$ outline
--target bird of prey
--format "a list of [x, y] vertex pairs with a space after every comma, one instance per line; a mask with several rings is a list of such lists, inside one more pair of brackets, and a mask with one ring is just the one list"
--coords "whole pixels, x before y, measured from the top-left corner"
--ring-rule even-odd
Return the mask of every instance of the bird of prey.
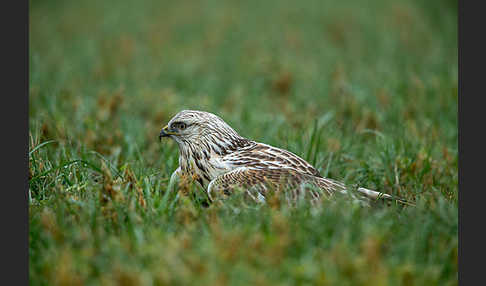
[[323, 196], [327, 198], [337, 193], [342, 193], [372, 199], [382, 198], [387, 199], [396, 199], [390, 195], [358, 187], [357, 192], [352, 192], [342, 183], [328, 178], [324, 178], [317, 169], [300, 157], [286, 150], [250, 140], [241, 136], [218, 116], [208, 112], [192, 110], [184, 110], [176, 114], [160, 132], [159, 141], [164, 137], [169, 137], [177, 142], [179, 149], [179, 166], [170, 177], [169, 190], [173, 187], [176, 180], [183, 176], [196, 180], [206, 192], [211, 203], [215, 195], [223, 194], [227, 196], [236, 191], [241, 190], [252, 199], [258, 202], [265, 202], [269, 191], [283, 191], [289, 202], [294, 202], [301, 198], [308, 199], [312, 202], [318, 202]]

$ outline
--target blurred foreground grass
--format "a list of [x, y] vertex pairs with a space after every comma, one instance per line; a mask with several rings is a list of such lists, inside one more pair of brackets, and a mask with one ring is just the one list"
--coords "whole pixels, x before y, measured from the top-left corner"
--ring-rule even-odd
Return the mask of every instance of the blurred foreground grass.
[[[204, 285], [457, 285], [457, 180], [457, 3], [450, 1], [102, 1], [30, 1], [29, 190], [29, 251], [30, 283], [34, 285], [176, 285], [181, 284]], [[242, 207], [237, 199], [203, 209], [195, 197], [165, 193], [170, 174], [177, 166], [177, 146], [172, 142], [158, 143], [159, 129], [181, 109], [199, 109], [217, 113], [243, 136], [290, 150], [313, 163], [325, 176], [417, 200], [417, 208], [391, 206], [366, 209], [344, 202], [323, 202], [321, 207], [313, 209], [306, 205], [291, 209], [275, 201], [268, 205]]]

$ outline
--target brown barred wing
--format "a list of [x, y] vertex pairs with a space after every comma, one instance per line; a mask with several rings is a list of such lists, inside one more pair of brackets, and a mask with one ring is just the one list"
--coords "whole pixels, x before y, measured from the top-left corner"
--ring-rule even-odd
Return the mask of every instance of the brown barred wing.
[[247, 146], [249, 147], [238, 150], [223, 158], [229, 165], [261, 169], [279, 169], [281, 168], [292, 169], [303, 174], [313, 175], [311, 176], [321, 177], [319, 171], [303, 159], [296, 155], [286, 150], [274, 147], [266, 144], [253, 142], [255, 143]]
[[301, 198], [316, 201], [323, 197], [328, 197], [335, 192], [345, 192], [345, 186], [341, 183], [331, 180], [299, 172], [293, 169], [286, 168], [264, 169], [241, 167], [217, 177], [208, 185], [208, 194], [211, 199], [222, 195], [227, 196], [239, 191], [242, 191], [252, 199], [259, 202], [264, 202], [269, 193], [274, 191], [279, 192], [283, 191], [284, 196], [290, 201], [296, 201]]

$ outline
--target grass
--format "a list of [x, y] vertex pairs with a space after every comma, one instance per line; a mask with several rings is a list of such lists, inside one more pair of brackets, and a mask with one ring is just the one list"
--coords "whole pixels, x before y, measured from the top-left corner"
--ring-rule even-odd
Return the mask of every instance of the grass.
[[[458, 222], [457, 69], [457, 3], [453, 1], [358, 1], [130, 1], [30, 1], [29, 186], [29, 273], [31, 285], [423, 285], [457, 285]], [[331, 178], [400, 196], [416, 202], [416, 207], [382, 206], [363, 208], [343, 200], [325, 201], [315, 209], [304, 203], [292, 209], [274, 199], [265, 206], [244, 205], [236, 198], [204, 208], [200, 204], [201, 191], [194, 187], [178, 194], [166, 192], [169, 177], [178, 165], [177, 145], [169, 141], [158, 142], [158, 132], [174, 114], [183, 109], [198, 109], [217, 113], [245, 137], [287, 149], [303, 157]]]

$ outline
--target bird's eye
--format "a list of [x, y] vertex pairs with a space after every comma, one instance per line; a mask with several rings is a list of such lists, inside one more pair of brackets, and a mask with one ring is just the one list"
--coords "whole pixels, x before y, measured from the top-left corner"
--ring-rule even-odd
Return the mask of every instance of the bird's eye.
[[185, 123], [182, 122], [178, 124], [178, 128], [181, 130], [183, 130], [187, 127]]

